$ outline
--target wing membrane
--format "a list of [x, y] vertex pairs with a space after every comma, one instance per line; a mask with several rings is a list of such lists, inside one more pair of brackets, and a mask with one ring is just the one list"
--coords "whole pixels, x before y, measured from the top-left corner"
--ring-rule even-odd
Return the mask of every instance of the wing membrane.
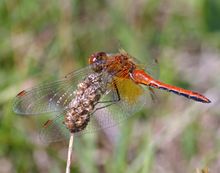
[[92, 68], [88, 67], [81, 70], [76, 71], [69, 74], [63, 79], [59, 81], [43, 84], [29, 90], [25, 90], [19, 93], [15, 98], [13, 107], [14, 111], [18, 114], [33, 115], [51, 112], [61, 111], [67, 109], [68, 107], [69, 102], [74, 98], [74, 92], [76, 88], [78, 83], [87, 75], [91, 72], [91, 69]]

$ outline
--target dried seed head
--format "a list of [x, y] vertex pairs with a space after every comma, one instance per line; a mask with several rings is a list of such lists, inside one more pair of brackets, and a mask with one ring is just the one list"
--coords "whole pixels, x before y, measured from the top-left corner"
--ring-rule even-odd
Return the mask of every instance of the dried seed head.
[[82, 82], [78, 84], [77, 90], [73, 93], [75, 93], [75, 98], [71, 101], [69, 105], [69, 109], [66, 113], [65, 122], [64, 122], [67, 128], [72, 132], [78, 132], [84, 129], [87, 125], [90, 119], [90, 113], [94, 110], [95, 106], [101, 97], [102, 94], [105, 93], [106, 87], [102, 87], [106, 85], [103, 84], [102, 75], [98, 73], [94, 73], [86, 77]]

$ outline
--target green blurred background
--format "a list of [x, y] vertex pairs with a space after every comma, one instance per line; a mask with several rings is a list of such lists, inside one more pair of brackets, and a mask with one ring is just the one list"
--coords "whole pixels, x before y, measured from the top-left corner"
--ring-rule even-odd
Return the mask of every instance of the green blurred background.
[[211, 104], [196, 103], [187, 99], [161, 91], [157, 92], [158, 102], [151, 105], [146, 105], [146, 109], [119, 126], [90, 135], [85, 135], [75, 141], [73, 159], [72, 172], [95, 173], [99, 172], [106, 173], [149, 173], [169, 173], [186, 173], [195, 172], [196, 168], [208, 167], [212, 173], [219, 172], [220, 168], [220, 103], [219, 99], [220, 91], [220, 1], [214, 0], [127, 0], [96, 0], [92, 1], [80, 0], [0, 0], [0, 169], [0, 173], [33, 172], [64, 172], [65, 168], [67, 151], [67, 144], [61, 143], [53, 143], [48, 146], [37, 142], [36, 137], [39, 130], [32, 125], [35, 119], [28, 119], [15, 115], [12, 111], [12, 100], [19, 91], [33, 86], [45, 80], [57, 80], [69, 72], [87, 66], [87, 57], [95, 51], [117, 52], [119, 48], [123, 48], [132, 55], [144, 62], [152, 58], [158, 58], [160, 66], [160, 80], [171, 84], [201, 92], [212, 100]]

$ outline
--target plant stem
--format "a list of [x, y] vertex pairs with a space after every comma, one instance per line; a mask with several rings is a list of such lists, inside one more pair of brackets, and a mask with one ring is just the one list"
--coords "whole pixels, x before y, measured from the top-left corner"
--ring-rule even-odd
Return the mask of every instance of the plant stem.
[[70, 135], [69, 143], [68, 152], [67, 162], [66, 167], [66, 173], [70, 173], [71, 160], [72, 152], [73, 145], [74, 135], [72, 132]]

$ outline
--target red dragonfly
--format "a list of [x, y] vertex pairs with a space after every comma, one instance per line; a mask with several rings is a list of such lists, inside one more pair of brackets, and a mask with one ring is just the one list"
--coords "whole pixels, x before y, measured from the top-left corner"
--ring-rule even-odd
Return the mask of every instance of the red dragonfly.
[[[128, 54], [124, 50], [120, 50], [119, 53], [114, 54], [110, 54], [103, 52], [94, 53], [89, 58], [89, 66], [81, 70], [70, 73], [62, 80], [38, 86], [29, 90], [23, 90], [16, 96], [13, 107], [15, 112], [18, 114], [29, 115], [36, 115], [56, 112], [51, 119], [47, 120], [42, 129], [43, 138], [50, 141], [59, 140], [66, 132], [77, 133], [85, 132], [112, 126], [118, 123], [122, 120], [130, 116], [146, 104], [147, 100], [146, 87], [153, 95], [153, 88], [165, 90], [198, 102], [207, 103], [212, 102], [207, 98], [199, 93], [160, 82], [147, 73], [142, 66], [137, 64], [133, 57]], [[95, 125], [90, 125], [95, 123]]]

